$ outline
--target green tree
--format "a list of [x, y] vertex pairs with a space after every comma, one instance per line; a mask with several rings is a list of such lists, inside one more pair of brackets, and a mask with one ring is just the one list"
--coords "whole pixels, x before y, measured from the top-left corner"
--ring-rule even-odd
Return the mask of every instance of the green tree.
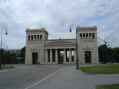
[[2, 65], [9, 64], [15, 64], [16, 62], [16, 54], [14, 53], [10, 53], [9, 51], [3, 50], [2, 55], [0, 55], [1, 56], [3, 57], [1, 57], [0, 58], [2, 58], [1, 63]]
[[98, 49], [99, 53], [99, 60], [100, 62], [106, 64], [104, 63], [111, 62], [112, 58], [112, 49], [111, 48], [107, 48], [109, 47], [105, 44], [102, 45], [98, 47], [100, 48]]
[[112, 62], [111, 63], [115, 62], [113, 54], [113, 49], [112, 48], [108, 48], [107, 50], [107, 54], [108, 62]]
[[119, 47], [114, 48], [112, 49], [113, 51], [113, 57], [115, 62], [119, 62]]
[[21, 62], [21, 63], [25, 63], [25, 51], [26, 47], [23, 47], [20, 52]]

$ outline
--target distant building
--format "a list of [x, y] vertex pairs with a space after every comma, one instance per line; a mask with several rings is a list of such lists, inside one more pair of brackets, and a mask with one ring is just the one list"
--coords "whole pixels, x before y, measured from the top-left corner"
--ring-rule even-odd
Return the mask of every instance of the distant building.
[[[49, 40], [48, 37], [48, 32], [43, 28], [39, 29], [27, 29], [26, 32], [26, 54], [25, 63], [28, 64], [72, 64], [76, 63], [76, 39], [53, 39]], [[77, 27], [78, 32], [77, 33], [78, 36], [77, 41], [78, 39], [77, 43], [78, 47], [77, 46], [78, 53], [78, 57], [80, 65], [81, 64], [97, 64], [98, 62], [98, 54], [97, 37], [97, 27]]]

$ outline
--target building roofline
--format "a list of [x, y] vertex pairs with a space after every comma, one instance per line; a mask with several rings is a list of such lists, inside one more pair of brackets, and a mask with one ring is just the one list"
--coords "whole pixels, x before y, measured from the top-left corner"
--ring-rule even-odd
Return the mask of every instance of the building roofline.
[[36, 31], [40, 32], [41, 32], [41, 31], [46, 33], [47, 35], [48, 33], [48, 31], [44, 28], [39, 28], [41, 29], [37, 28], [28, 28], [27, 27], [26, 32], [38, 32]]
[[74, 39], [48, 39], [48, 41], [52, 41], [59, 40], [76, 40]]
[[97, 26], [90, 26], [84, 27], [86, 26], [82, 27], [78, 26], [77, 29], [82, 30], [97, 30]]

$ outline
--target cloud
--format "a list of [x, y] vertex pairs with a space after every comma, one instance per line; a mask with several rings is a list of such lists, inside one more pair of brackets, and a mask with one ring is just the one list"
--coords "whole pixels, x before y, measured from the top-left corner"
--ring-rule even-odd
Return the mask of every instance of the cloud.
[[[119, 44], [119, 43], [115, 41], [119, 40], [118, 37], [119, 29], [118, 31], [119, 25], [118, 26], [119, 14], [119, 7], [118, 5], [119, 1], [117, 0], [71, 0], [1, 0], [0, 3], [0, 24], [4, 24], [7, 26], [9, 34], [8, 42], [9, 48], [20, 48], [25, 45], [25, 29], [31, 27], [36, 27], [38, 28], [45, 27], [51, 35], [49, 35], [51, 39], [52, 38], [55, 36], [60, 39], [61, 35], [53, 35], [51, 34], [59, 33], [63, 33], [63, 38], [71, 37], [75, 37], [74, 33], [75, 31], [75, 29], [74, 28], [73, 31], [72, 36], [71, 33], [68, 33], [70, 25], [74, 27], [73, 28], [75, 27], [75, 24], [77, 24], [81, 26], [88, 26], [97, 25], [98, 27], [99, 38], [107, 40], [111, 42], [113, 46], [118, 46]], [[102, 36], [104, 33], [104, 37]], [[16, 43], [17, 41], [17, 45]]]

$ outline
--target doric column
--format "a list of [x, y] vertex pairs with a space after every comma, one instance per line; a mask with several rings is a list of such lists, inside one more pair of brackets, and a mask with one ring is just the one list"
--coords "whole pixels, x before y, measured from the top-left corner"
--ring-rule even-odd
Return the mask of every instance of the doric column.
[[76, 62], [76, 49], [74, 49], [74, 65]]
[[55, 64], [58, 64], [58, 49], [55, 49]]
[[66, 64], [66, 49], [64, 49], [64, 64]]
[[69, 63], [73, 62], [72, 61], [72, 51], [73, 50], [69, 49]]
[[52, 49], [50, 49], [50, 64], [52, 64]]

